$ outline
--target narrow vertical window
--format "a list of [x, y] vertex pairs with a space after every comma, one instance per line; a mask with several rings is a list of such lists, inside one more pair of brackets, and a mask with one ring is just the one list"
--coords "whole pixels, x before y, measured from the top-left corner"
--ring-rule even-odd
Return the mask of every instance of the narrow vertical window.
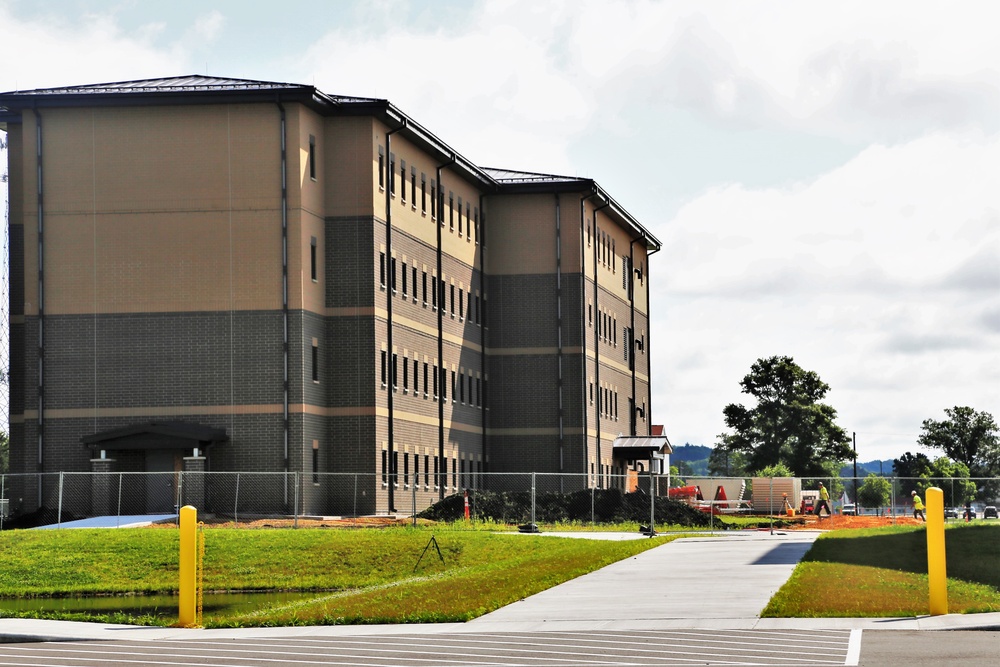
[[483, 393], [482, 381], [480, 377], [476, 377], [477, 395], [477, 407], [482, 407], [482, 391]]
[[426, 176], [423, 172], [421, 175], [421, 210], [422, 214], [427, 214], [427, 185]]
[[471, 215], [470, 204], [466, 201], [465, 219], [466, 227], [466, 237], [467, 241], [471, 241]]
[[432, 309], [436, 312], [438, 305], [438, 280], [436, 276], [432, 276]]
[[385, 252], [380, 252], [380, 285], [382, 289], [386, 289], [386, 257]]
[[452, 484], [454, 488], [458, 489], [458, 482], [457, 478], [458, 468], [457, 457], [452, 457]]
[[319, 440], [312, 440], [312, 483], [317, 486], [320, 482], [319, 475]]
[[474, 208], [474, 228], [475, 242], [478, 246], [479, 243], [480, 229], [479, 210], [478, 206]]
[[413, 392], [416, 396], [419, 392], [419, 383], [418, 379], [419, 363], [417, 359], [413, 359], [412, 365], [413, 373]]
[[452, 370], [451, 375], [452, 403], [456, 403], [457, 401], [458, 388], [457, 383], [457, 375], [456, 371]]
[[475, 322], [478, 326], [480, 323], [480, 314], [481, 302], [480, 297], [477, 293], [475, 296]]
[[403, 479], [404, 487], [408, 487], [409, 483], [409, 465], [410, 457], [409, 453], [404, 453], [403, 462], [404, 462], [403, 469]]
[[388, 453], [386, 450], [382, 450], [381, 455], [381, 480], [383, 485], [387, 484], [388, 478], [387, 461]]
[[407, 183], [406, 176], [406, 165], [405, 160], [400, 159], [400, 184], [401, 192], [400, 194], [402, 203], [405, 204], [406, 200], [406, 187]]
[[458, 197], [457, 205], [458, 215], [458, 233], [459, 237], [463, 237], [462, 216], [462, 198]]
[[436, 183], [433, 179], [431, 182], [431, 195], [430, 199], [431, 205], [431, 217], [436, 220], [437, 216], [437, 190]]
[[409, 393], [409, 365], [408, 361], [404, 356], [402, 366], [403, 393]]
[[408, 297], [408, 264], [404, 261], [402, 264], [402, 295], [404, 299]]
[[434, 464], [433, 468], [434, 480], [435, 489], [439, 488], [440, 482], [440, 475], [439, 471], [440, 465], [440, 461], [438, 456], [434, 456]]
[[416, 195], [417, 191], [416, 184], [416, 171], [415, 167], [411, 167], [411, 189], [410, 187], [411, 195], [411, 200], [412, 208], [415, 209], [416, 207]]
[[415, 304], [417, 301], [417, 269], [415, 265], [411, 267], [411, 277], [413, 301]]
[[425, 269], [422, 273], [422, 303], [425, 308], [428, 304], [427, 297], [427, 273]]
[[464, 321], [464, 290], [459, 289], [458, 293], [459, 299], [459, 317], [460, 321]]
[[447, 402], [448, 397], [447, 386], [447, 369], [442, 366], [440, 370], [441, 374], [441, 397], [443, 401]]
[[463, 370], [458, 376], [459, 394], [459, 401], [463, 404], [465, 404], [465, 374]]
[[434, 400], [437, 400], [439, 397], [439, 371], [436, 365], [434, 369], [433, 380], [433, 392]]
[[381, 387], [386, 389], [387, 383], [387, 354], [388, 354], [386, 350], [381, 350]]
[[312, 380], [315, 384], [319, 382], [319, 366], [318, 343], [318, 339], [314, 338], [312, 341], [312, 352], [311, 356], [312, 362]]
[[308, 166], [311, 180], [315, 181], [317, 176], [316, 161], [316, 140], [314, 136], [310, 134], [309, 139]]
[[425, 454], [424, 457], [424, 486], [429, 488], [429, 471], [430, 473], [429, 464], [429, 455]]
[[423, 377], [424, 397], [427, 398], [428, 396], [428, 365], [425, 360], [423, 367]]
[[384, 150], [382, 146], [378, 146], [378, 182], [380, 190], [384, 190], [385, 184], [385, 161]]
[[455, 288], [454, 284], [450, 284], [450, 314], [453, 319], [455, 316]]
[[449, 203], [448, 201], [449, 209], [448, 215], [449, 223], [449, 231], [454, 233], [454, 197], [453, 193], [449, 192]]
[[389, 164], [388, 168], [389, 176], [389, 186], [390, 194], [394, 196], [396, 193], [395, 181], [396, 183], [395, 174], [395, 154], [390, 152], [389, 159]]
[[391, 371], [392, 379], [392, 387], [395, 392], [398, 388], [398, 358], [396, 353], [393, 353], [392, 356]]
[[390, 286], [393, 294], [397, 294], [397, 265], [396, 258], [392, 257], [390, 261]]
[[310, 270], [311, 280], [314, 282], [318, 282], [318, 273], [317, 250], [317, 238], [313, 236], [310, 243]]

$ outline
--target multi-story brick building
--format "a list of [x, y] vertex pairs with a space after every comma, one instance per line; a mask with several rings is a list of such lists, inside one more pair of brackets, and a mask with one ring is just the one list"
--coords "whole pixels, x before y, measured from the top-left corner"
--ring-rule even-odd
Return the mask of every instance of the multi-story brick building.
[[[611, 447], [619, 434], [649, 434], [650, 403], [648, 259], [660, 243], [593, 180], [480, 168], [386, 100], [330, 96], [310, 86], [198, 76], [0, 93], [0, 120], [9, 137], [11, 294], [11, 471], [115, 470], [298, 471], [306, 512], [339, 512], [337, 491], [315, 472], [367, 472], [364, 513], [392, 509], [399, 479], [415, 480], [421, 505], [480, 481], [482, 471], [586, 472], [586, 484], [599, 486], [629, 465]], [[47, 502], [41, 488], [24, 494], [22, 512]]]

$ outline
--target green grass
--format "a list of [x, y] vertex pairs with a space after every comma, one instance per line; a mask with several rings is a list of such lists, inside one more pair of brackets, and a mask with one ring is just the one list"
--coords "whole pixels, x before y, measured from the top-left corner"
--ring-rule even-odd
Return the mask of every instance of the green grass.
[[[208, 529], [205, 533], [205, 590], [294, 590], [323, 592], [319, 600], [224, 620], [205, 619], [207, 625], [263, 625], [464, 621], [670, 540], [664, 537], [631, 541], [599, 541], [461, 531], [438, 533], [423, 529], [400, 529], [347, 531], [323, 529], [275, 530]], [[0, 597], [14, 597], [169, 592], [177, 590], [178, 539], [176, 530], [118, 530], [13, 531], [0, 533]], [[22, 612], [26, 616], [150, 624], [169, 624], [173, 619]], [[432, 535], [441, 551], [441, 559], [433, 546], [425, 550]]]
[[[926, 536], [924, 528], [902, 527], [887, 527], [871, 529], [834, 531], [820, 537], [796, 568], [788, 582], [776, 593], [762, 613], [766, 617], [893, 617], [926, 615], [929, 607]], [[1000, 552], [996, 548], [1000, 535], [1000, 526], [976, 524], [953, 524], [946, 530], [946, 564], [948, 576], [948, 601], [950, 614], [1000, 611]]]

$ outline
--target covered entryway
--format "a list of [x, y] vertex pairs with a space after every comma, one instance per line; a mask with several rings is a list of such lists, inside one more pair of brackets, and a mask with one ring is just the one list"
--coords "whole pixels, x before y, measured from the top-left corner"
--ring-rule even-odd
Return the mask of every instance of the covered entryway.
[[638, 489], [640, 472], [651, 472], [655, 474], [663, 474], [669, 470], [669, 455], [672, 451], [672, 447], [664, 434], [654, 436], [620, 436], [613, 442], [613, 454], [616, 464], [622, 464], [627, 471], [626, 492], [632, 492]]
[[[228, 441], [226, 430], [193, 423], [174, 421], [162, 422], [145, 422], [81, 437], [81, 442], [91, 450], [92, 472], [107, 473], [121, 472], [130, 478], [127, 485], [120, 478], [115, 495], [108, 475], [95, 475], [92, 491], [93, 512], [98, 514], [105, 511], [105, 507], [116, 503], [116, 511], [120, 511], [122, 488], [127, 488], [129, 497], [144, 506], [132, 509], [147, 513], [176, 512], [179, 473], [205, 472], [205, 453], [211, 445]], [[203, 475], [195, 475], [197, 488], [185, 490], [185, 503], [203, 506], [204, 488]], [[128, 465], [116, 465], [118, 458], [126, 461]], [[129, 473], [146, 473], [138, 476]]]

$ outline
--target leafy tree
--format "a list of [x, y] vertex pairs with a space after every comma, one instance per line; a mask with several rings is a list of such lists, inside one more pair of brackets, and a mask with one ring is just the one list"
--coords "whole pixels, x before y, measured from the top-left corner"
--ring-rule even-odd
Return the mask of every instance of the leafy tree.
[[937, 486], [943, 490], [943, 502], [947, 507], [962, 505], [965, 501], [974, 499], [976, 494], [976, 484], [969, 479], [969, 469], [964, 463], [953, 461], [947, 457], [939, 457], [931, 463], [928, 482], [924, 487], [924, 493], [929, 486]]
[[6, 432], [0, 431], [0, 474], [6, 474], [9, 470], [9, 437]]
[[792, 477], [794, 476], [788, 466], [782, 463], [779, 463], [767, 466], [751, 473], [756, 477]]
[[835, 423], [836, 410], [821, 401], [830, 389], [815, 372], [803, 370], [791, 357], [774, 356], [756, 361], [741, 382], [742, 391], [754, 397], [758, 404], [749, 408], [739, 404], [728, 404], [723, 411], [726, 426], [735, 432], [719, 436], [722, 444], [729, 452], [743, 452], [747, 457], [747, 467], [756, 470], [781, 463], [787, 466], [796, 477], [823, 477], [829, 473], [827, 464], [841, 462], [852, 456], [848, 434]]
[[746, 457], [742, 452], [734, 451], [731, 452], [723, 446], [717, 446], [712, 450], [708, 460], [707, 468], [709, 476], [730, 477], [743, 477], [747, 475], [746, 461]]
[[879, 513], [881, 516], [881, 509], [887, 506], [890, 502], [891, 484], [886, 478], [878, 476], [873, 473], [869, 473], [861, 487], [858, 490], [858, 496], [857, 501], [860, 506], [879, 509]]
[[995, 420], [989, 413], [977, 411], [970, 407], [956, 407], [944, 410], [948, 418], [942, 421], [924, 420], [922, 424], [923, 433], [918, 437], [918, 445], [943, 451], [947, 457], [965, 465], [974, 477], [989, 477], [1000, 474], [1000, 438]]
[[927, 456], [922, 453], [914, 454], [907, 452], [893, 461], [893, 470], [895, 475], [900, 478], [924, 478], [930, 476], [931, 462]]

